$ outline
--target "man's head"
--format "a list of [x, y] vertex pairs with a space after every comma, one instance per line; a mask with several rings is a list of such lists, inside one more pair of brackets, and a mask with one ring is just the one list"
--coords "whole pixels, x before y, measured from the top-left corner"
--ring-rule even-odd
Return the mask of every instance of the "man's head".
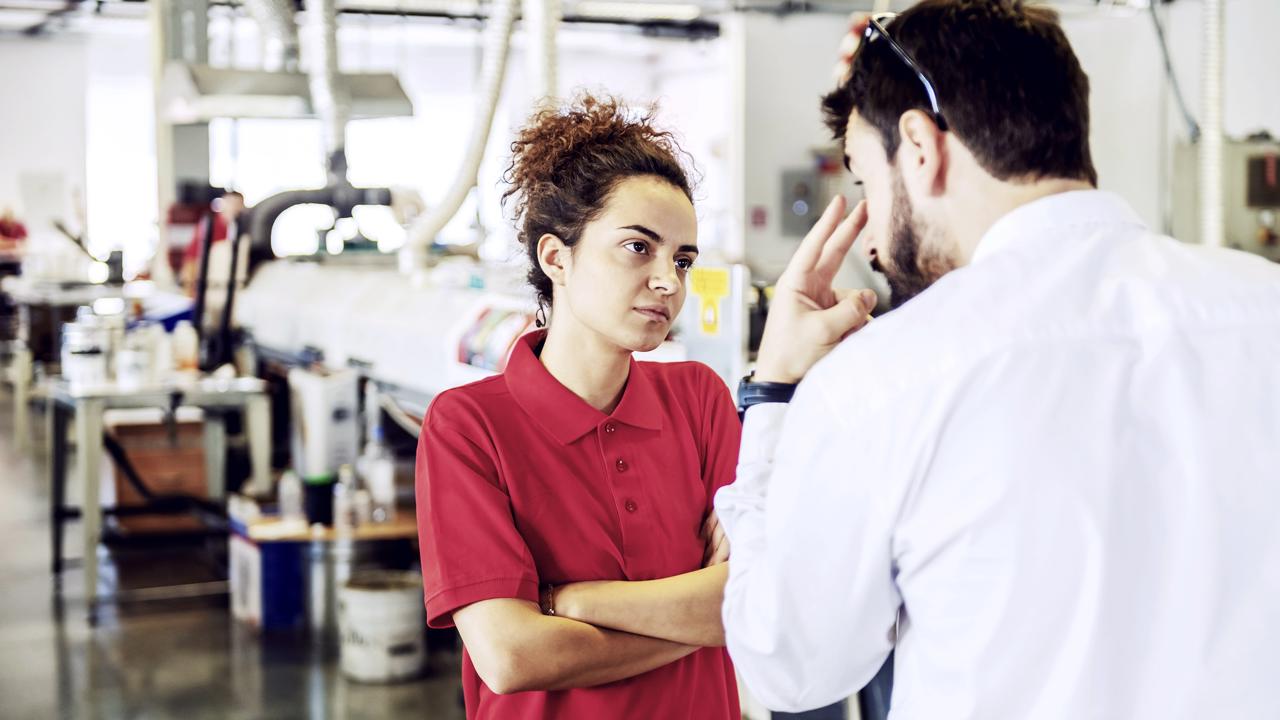
[[[828, 127], [844, 143], [846, 161], [868, 196], [869, 222], [863, 235], [864, 249], [874, 268], [887, 275], [895, 306], [913, 297], [949, 271], [967, 263], [977, 240], [1001, 214], [1054, 188], [1058, 190], [1097, 186], [1089, 148], [1088, 81], [1051, 9], [1027, 6], [1020, 0], [924, 0], [895, 18], [879, 20], [883, 28], [924, 75], [923, 80], [878, 30], [867, 34], [854, 57], [849, 79], [823, 99]], [[932, 112], [928, 87], [935, 91], [941, 119]]]
[[222, 195], [216, 208], [223, 216], [228, 221], [237, 219], [245, 208], [245, 203], [243, 195], [239, 191], [229, 190]]

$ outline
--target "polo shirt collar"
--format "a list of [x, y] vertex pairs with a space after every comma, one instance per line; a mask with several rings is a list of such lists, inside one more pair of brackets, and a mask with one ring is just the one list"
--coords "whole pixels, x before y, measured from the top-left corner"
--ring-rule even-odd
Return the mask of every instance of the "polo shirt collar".
[[590, 405], [556, 380], [541, 363], [537, 354], [546, 336], [545, 329], [524, 335], [516, 343], [503, 374], [509, 391], [522, 409], [550, 435], [566, 445], [579, 439], [610, 417], [619, 422], [642, 429], [657, 430], [662, 429], [662, 412], [656, 390], [646, 371], [632, 358], [630, 362], [628, 380], [621, 400], [612, 415], [606, 415]]

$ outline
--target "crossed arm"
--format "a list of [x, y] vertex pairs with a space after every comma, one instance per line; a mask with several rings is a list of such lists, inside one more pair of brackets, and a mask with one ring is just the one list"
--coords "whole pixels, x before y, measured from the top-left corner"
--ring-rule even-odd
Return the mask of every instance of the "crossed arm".
[[478, 674], [490, 689], [500, 694], [534, 690], [552, 690], [596, 686], [635, 676], [674, 662], [703, 647], [725, 645], [720, 610], [727, 575], [728, 544], [713, 514], [704, 528], [707, 568], [672, 577], [648, 581], [596, 581], [568, 584], [554, 589], [549, 597], [556, 615], [543, 614], [545, 609], [525, 600], [501, 599], [481, 601], [455, 611], [453, 618]]

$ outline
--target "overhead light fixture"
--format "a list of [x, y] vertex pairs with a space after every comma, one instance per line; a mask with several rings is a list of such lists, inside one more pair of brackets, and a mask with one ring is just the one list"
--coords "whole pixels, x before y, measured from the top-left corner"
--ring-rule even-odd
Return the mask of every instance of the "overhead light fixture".
[[575, 14], [596, 18], [610, 18], [634, 21], [652, 20], [669, 21], [690, 21], [698, 19], [702, 13], [702, 8], [697, 5], [689, 4], [611, 1], [607, 0], [586, 0], [573, 6]]
[[49, 13], [35, 10], [7, 10], [0, 11], [0, 29], [16, 29], [23, 30], [40, 24], [49, 18]]

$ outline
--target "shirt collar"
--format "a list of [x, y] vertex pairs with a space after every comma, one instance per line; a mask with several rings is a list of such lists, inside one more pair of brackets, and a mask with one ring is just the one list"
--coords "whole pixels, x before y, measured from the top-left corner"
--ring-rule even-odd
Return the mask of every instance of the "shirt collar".
[[978, 243], [970, 262], [972, 264], [1004, 250], [1020, 238], [1039, 237], [1066, 227], [1101, 224], [1127, 224], [1146, 226], [1127, 202], [1113, 193], [1096, 190], [1081, 190], [1054, 194], [1022, 205], [997, 220]]
[[574, 442], [609, 418], [628, 425], [649, 430], [660, 430], [662, 426], [661, 406], [654, 386], [646, 371], [634, 358], [630, 359], [628, 380], [619, 404], [611, 415], [606, 415], [590, 405], [556, 380], [539, 361], [538, 353], [546, 335], [545, 329], [524, 335], [516, 342], [504, 373], [508, 389], [518, 404], [549, 434], [565, 445]]

